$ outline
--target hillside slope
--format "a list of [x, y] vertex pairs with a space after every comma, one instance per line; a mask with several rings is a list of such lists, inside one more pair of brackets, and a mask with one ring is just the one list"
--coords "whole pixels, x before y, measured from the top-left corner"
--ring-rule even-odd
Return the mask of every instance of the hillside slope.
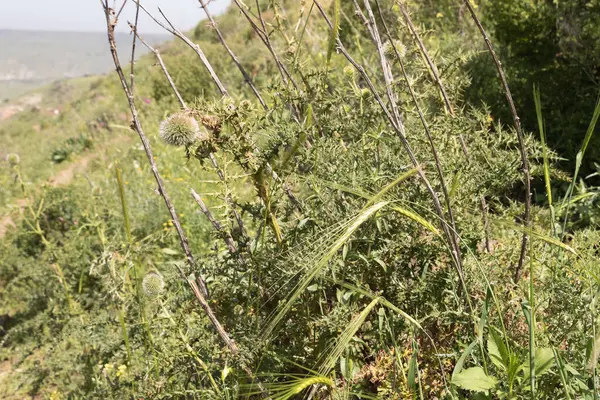
[[[270, 398], [368, 398], [391, 399], [436, 398], [553, 398], [592, 396], [598, 352], [594, 336], [599, 232], [594, 224], [582, 224], [568, 201], [557, 199], [548, 207], [543, 183], [560, 184], [566, 175], [554, 168], [555, 155], [527, 131], [523, 143], [539, 202], [532, 207], [531, 227], [523, 228], [524, 181], [517, 135], [486, 109], [461, 98], [469, 83], [468, 62], [481, 51], [470, 47], [480, 38], [472, 26], [423, 33], [421, 45], [413, 40], [416, 31], [440, 18], [431, 4], [415, 4], [405, 11], [392, 1], [381, 1], [381, 10], [346, 2], [322, 1], [334, 29], [333, 35], [315, 5], [290, 0], [239, 9], [234, 5], [217, 22], [228, 49], [224, 49], [213, 27], [202, 22], [188, 37], [203, 51], [200, 55], [178, 39], [158, 47], [181, 102], [154, 56], [146, 55], [136, 64], [134, 98], [141, 125], [131, 124], [130, 111], [117, 74], [60, 82], [38, 93], [40, 97], [0, 123], [0, 216], [11, 219], [0, 241], [0, 398], [199, 399]], [[443, 75], [439, 79], [424, 60], [424, 46]], [[573, 200], [578, 207], [590, 199], [576, 193]], [[150, 150], [139, 141], [142, 130], [148, 138]], [[419, 17], [411, 30], [405, 15]], [[387, 27], [392, 41], [377, 37]], [[531, 238], [520, 255], [524, 232]], [[203, 55], [211, 62], [212, 74], [202, 62]], [[123, 64], [125, 81], [129, 82], [129, 65]], [[197, 287], [207, 285], [208, 297]]]

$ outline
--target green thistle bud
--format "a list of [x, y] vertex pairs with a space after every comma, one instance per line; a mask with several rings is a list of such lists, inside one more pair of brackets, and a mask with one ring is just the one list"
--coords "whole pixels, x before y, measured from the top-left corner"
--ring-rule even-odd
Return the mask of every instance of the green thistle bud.
[[369, 96], [371, 92], [370, 91], [368, 88], [362, 88], [360, 92], [360, 96], [363, 98], [365, 98]]
[[208, 136], [207, 132], [201, 130], [199, 125], [195, 118], [187, 112], [180, 112], [170, 116], [160, 124], [159, 131], [161, 138], [168, 144], [176, 146], [189, 146], [199, 140], [206, 140]]
[[6, 157], [7, 162], [12, 166], [15, 166], [19, 164], [20, 162], [20, 158], [18, 154], [12, 153]]
[[152, 271], [147, 273], [142, 282], [142, 287], [144, 292], [147, 296], [151, 298], [155, 298], [161, 295], [164, 289], [165, 284], [164, 279], [162, 275], [156, 271]]
[[395, 45], [393, 46], [392, 47], [392, 43], [388, 41], [384, 45], [384, 52], [386, 56], [386, 57], [391, 58], [395, 60], [396, 58], [396, 51], [394, 50], [394, 46], [395, 46], [396, 49], [401, 59], [404, 59], [406, 55], [407, 50], [405, 45], [399, 40], [394, 40], [393, 43]]
[[353, 81], [356, 79], [356, 69], [351, 65], [347, 65], [349, 66], [344, 67], [343, 72], [345, 76], [349, 79]]

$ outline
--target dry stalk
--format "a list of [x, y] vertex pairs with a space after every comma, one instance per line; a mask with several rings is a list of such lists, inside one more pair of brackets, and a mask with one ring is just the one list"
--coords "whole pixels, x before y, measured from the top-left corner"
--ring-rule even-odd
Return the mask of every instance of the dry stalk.
[[[118, 56], [115, 38], [115, 27], [117, 23], [114, 11], [108, 4], [108, 0], [100, 0], [105, 14], [107, 29], [107, 36], [115, 68], [123, 90], [127, 98], [132, 118], [131, 128], [137, 132], [145, 151], [160, 194], [171, 216], [177, 231], [181, 246], [191, 268], [195, 270], [195, 262], [189, 246], [188, 240], [181, 226], [178, 216], [165, 188], [154, 158], [149, 141], [143, 130], [138, 114], [133, 94], [127, 82]], [[206, 299], [208, 294], [205, 282], [200, 276], [195, 279], [186, 278], [184, 271], [178, 267], [183, 279], [187, 282], [211, 323], [229, 350], [235, 355], [239, 355], [239, 349], [236, 343], [231, 338], [220, 323]], [[242, 361], [241, 366], [251, 379], [255, 380], [254, 372]]]
[[239, 0], [234, 0], [237, 6], [248, 21], [253, 29], [270, 52], [277, 66], [283, 81], [286, 84], [291, 81], [292, 85], [298, 90], [298, 86], [289, 71], [279, 58], [270, 40], [266, 26], [257, 2], [258, 13], [260, 22], [262, 26], [262, 29], [257, 25], [248, 12], [245, 5]]
[[494, 50], [491, 42], [481, 22], [477, 16], [473, 7], [469, 0], [464, 0], [464, 3], [468, 9], [482, 36], [485, 42], [496, 67], [512, 116], [518, 140], [525, 187], [525, 209], [523, 217], [523, 224], [525, 228], [522, 239], [519, 259], [513, 275], [513, 279], [516, 284], [519, 281], [527, 251], [528, 233], [527, 233], [530, 228], [531, 206], [531, 178], [529, 170], [526, 148], [520, 122], [509, 86], [507, 82], [504, 70], [501, 63]]
[[[383, 15], [380, 5], [379, 0], [375, 0], [380, 18], [388, 40], [393, 49], [401, 69], [402, 74], [408, 88], [412, 100], [418, 113], [421, 122], [426, 134], [433, 155], [437, 173], [440, 180], [440, 185], [443, 192], [451, 227], [451, 232], [453, 235], [455, 246], [458, 246], [457, 232], [449, 193], [439, 157], [430, 129], [423, 112], [420, 106], [406, 70], [403, 60], [391, 35], [388, 27]], [[365, 0], [365, 5], [371, 26], [373, 27], [370, 30], [376, 39], [377, 44], [381, 42], [373, 13], [368, 0]], [[456, 252], [460, 255], [460, 250]]]
[[[404, 124], [396, 124], [396, 118], [391, 114], [363, 66], [358, 63], [349, 53], [338, 37], [337, 42], [338, 49], [344, 56], [362, 76], [372, 94], [386, 116], [401, 142], [410, 159], [412, 164], [416, 167], [420, 165], [406, 137], [405, 133]], [[440, 220], [440, 225], [448, 241], [453, 259], [461, 284], [466, 291], [466, 284], [463, 276], [462, 259], [459, 254], [460, 249], [455, 245], [454, 237], [450, 231], [448, 224], [445, 222], [444, 213], [437, 194], [431, 185], [423, 170], [419, 168], [418, 173], [422, 181], [431, 197], [437, 214]], [[331, 30], [333, 26], [327, 14], [318, 0], [313, 0], [313, 1]], [[467, 298], [469, 305], [471, 301]]]
[[227, 44], [216, 22], [209, 11], [205, 0], [198, 0], [206, 15], [210, 22], [211, 26], [216, 32], [220, 42], [227, 52], [232, 60], [235, 64], [256, 97], [265, 110], [269, 109], [268, 108], [264, 100], [257, 89], [249, 75], [241, 64], [239, 60]]
[[165, 65], [159, 52], [157, 49], [151, 46], [145, 41], [143, 39], [137, 32], [134, 26], [130, 25], [131, 29], [135, 34], [138, 39], [143, 43], [145, 47], [153, 53], [157, 59], [162, 70], [171, 88], [175, 94], [179, 102], [184, 109], [188, 109], [187, 105], [181, 96], [175, 85], [173, 80]]
[[[436, 64], [430, 56], [417, 30], [412, 21], [404, 3], [399, 1], [396, 2], [400, 5], [400, 9], [412, 35], [418, 45], [419, 49], [425, 60], [429, 70], [433, 77], [443, 99], [447, 111], [451, 116], [455, 116], [455, 113], [439, 74]], [[459, 139], [463, 153], [469, 163], [469, 156], [467, 147], [462, 134], [459, 134]]]
[[[115, 67], [123, 89], [126, 95], [132, 116], [132, 128], [137, 132], [145, 151], [160, 194], [164, 201], [173, 221], [179, 238], [180, 244], [186, 256], [189, 265], [192, 270], [196, 267], [194, 259], [190, 249], [188, 240], [181, 226], [178, 216], [165, 188], [154, 159], [149, 141], [144, 133], [135, 104], [134, 95], [131, 91], [126, 79], [118, 57], [114, 33], [114, 29], [117, 22], [113, 9], [109, 7], [108, 0], [100, 0], [104, 10], [107, 24], [107, 35], [111, 53]], [[201, 280], [201, 288], [204, 298], [208, 296], [206, 284]]]

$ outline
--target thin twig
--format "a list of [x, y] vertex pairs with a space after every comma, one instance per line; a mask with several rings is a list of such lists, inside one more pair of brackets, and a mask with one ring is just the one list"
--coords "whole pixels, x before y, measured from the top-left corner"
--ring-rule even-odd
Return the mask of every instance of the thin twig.
[[163, 23], [155, 18], [145, 7], [140, 4], [139, 0], [135, 0], [136, 2], [143, 11], [161, 27], [181, 40], [187, 45], [196, 53], [214, 81], [222, 95], [228, 95], [227, 91], [215, 72], [212, 66], [206, 57], [199, 45], [193, 42], [184, 34], [176, 28], [174, 26], [165, 15], [159, 7], [158, 10], [169, 25], [168, 27]]
[[252, 18], [249, 14], [244, 5], [238, 0], [234, 0], [236, 4], [248, 21], [253, 29], [257, 34], [263, 43], [267, 48], [271, 54], [278, 68], [284, 84], [287, 84], [290, 79], [295, 88], [298, 89], [298, 86], [285, 66], [281, 61], [277, 55], [270, 41], [268, 33], [266, 30], [266, 26], [263, 19], [259, 8], [258, 13], [259, 11], [260, 20], [262, 25], [265, 30], [264, 31], [259, 27], [256, 24]]
[[454, 110], [441, 79], [437, 68], [430, 56], [420, 37], [419, 33], [414, 25], [406, 7], [403, 1], [397, 0], [397, 3], [413, 37], [417, 43], [420, 50], [423, 55], [439, 89], [448, 112], [454, 117]]
[[[170, 214], [178, 235], [181, 246], [186, 256], [189, 266], [193, 270], [197, 267], [190, 249], [188, 240], [180, 223], [179, 218], [164, 186], [163, 180], [158, 171], [151, 148], [150, 143], [144, 132], [140, 121], [138, 115], [137, 109], [135, 105], [134, 96], [129, 87], [119, 60], [117, 50], [114, 32], [115, 27], [114, 10], [109, 7], [107, 1], [101, 2], [105, 13], [107, 28], [107, 35], [114, 64], [123, 89], [127, 98], [132, 117], [132, 123], [131, 127], [137, 132], [145, 151], [153, 174], [158, 187], [158, 191], [163, 199]], [[201, 280], [201, 289], [203, 297], [208, 297], [208, 292], [205, 282]]]
[[[416, 28], [413, 23], [409, 13], [404, 3], [398, 0], [397, 1], [404, 18], [414, 39], [417, 43], [421, 53], [422, 54], [438, 88], [445, 104], [445, 108], [451, 116], [455, 116], [454, 110], [441, 79], [436, 64], [430, 56]], [[469, 153], [464, 139], [462, 134], [458, 134], [459, 139], [463, 153], [469, 163]]]
[[227, 44], [216, 22], [209, 11], [208, 7], [204, 0], [198, 0], [206, 15], [210, 22], [211, 27], [214, 29], [221, 43], [226, 50], [232, 60], [236, 65], [239, 70], [243, 76], [246, 82], [250, 87], [252, 91], [258, 100], [265, 110], [269, 109], [253, 82], [251, 78], [242, 65], [237, 57], [230, 48]]
[[222, 228], [221, 224], [215, 219], [213, 215], [207, 207], [200, 196], [191, 188], [191, 194], [194, 199], [200, 208], [219, 235], [223, 238], [231, 254], [238, 254], [243, 264], [245, 262], [241, 255], [238, 251], [237, 247], [230, 233]]
[[520, 256], [513, 277], [515, 283], [519, 281], [527, 250], [528, 232], [530, 228], [531, 206], [531, 178], [529, 170], [526, 148], [520, 122], [509, 86], [507, 82], [504, 70], [501, 63], [494, 50], [491, 42], [481, 22], [477, 16], [473, 7], [469, 0], [464, 0], [464, 3], [468, 9], [482, 36], [485, 42], [496, 67], [512, 116], [518, 140], [525, 187], [525, 209], [523, 219], [524, 230], [521, 245]]
[[171, 76], [166, 67], [158, 50], [150, 45], [145, 41], [143, 39], [136, 31], [135, 33], [136, 35], [141, 42], [154, 54], [157, 59], [162, 70], [178, 100], [181, 105], [184, 109], [188, 109], [186, 104], [181, 95], [177, 89]]
[[[438, 153], [428, 124], [422, 111], [411, 83], [401, 56], [393, 40], [382, 12], [380, 5], [379, 0], [375, 0], [381, 20], [389, 42], [393, 49], [402, 71], [403, 77], [407, 85], [412, 100], [415, 106], [429, 142], [434, 159], [437, 173], [444, 196], [451, 227], [451, 232], [454, 238], [456, 248], [458, 245], [457, 233], [450, 197]], [[365, 0], [365, 5], [370, 22], [373, 26], [371, 30], [373, 34], [378, 36], [378, 32], [374, 16], [368, 0]], [[381, 42], [378, 37], [375, 42]], [[457, 248], [457, 254], [461, 255]]]
[[130, 85], [131, 92], [135, 94], [135, 82], [134, 78], [135, 58], [136, 42], [137, 36], [137, 32], [139, 16], [139, 2], [136, 2], [136, 9], [135, 20], [133, 26], [130, 23], [130, 27], [131, 27], [134, 34], [132, 42], [131, 59]]
[[[189, 245], [188, 240], [182, 228], [178, 217], [174, 207], [167, 193], [155, 162], [152, 152], [150, 144], [143, 130], [134, 101], [134, 96], [129, 87], [119, 60], [117, 50], [115, 38], [115, 27], [114, 10], [108, 6], [107, 0], [100, 0], [105, 14], [107, 29], [107, 35], [113, 60], [117, 74], [127, 98], [132, 117], [132, 122], [131, 126], [137, 133], [142, 143], [158, 188], [159, 193], [163, 199], [171, 216], [180, 240], [181, 247], [186, 255], [190, 267], [195, 268], [195, 263]], [[211, 323], [225, 344], [234, 355], [239, 355], [239, 349], [236, 343], [231, 338], [220, 323], [206, 299], [208, 295], [206, 285], [203, 279], [198, 276], [195, 280], [191, 278], [186, 278], [184, 271], [178, 266], [179, 272], [189, 285]], [[248, 375], [251, 379], [255, 379], [254, 373], [246, 364], [243, 360], [239, 360], [242, 368]], [[259, 384], [264, 393], [264, 388]]]

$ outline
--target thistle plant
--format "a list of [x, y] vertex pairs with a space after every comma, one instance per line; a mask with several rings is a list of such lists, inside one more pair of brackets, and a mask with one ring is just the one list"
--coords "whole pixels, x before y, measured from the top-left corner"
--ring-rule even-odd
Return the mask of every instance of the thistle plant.
[[19, 155], [15, 153], [12, 153], [7, 155], [6, 159], [10, 166], [16, 166], [20, 164], [20, 159]]
[[162, 139], [168, 144], [176, 146], [189, 146], [199, 141], [203, 141], [208, 140], [209, 136], [206, 130], [202, 129], [194, 117], [188, 112], [183, 111], [172, 115], [163, 121], [159, 127], [159, 132]]
[[142, 287], [145, 295], [151, 298], [155, 298], [159, 297], [162, 293], [164, 289], [165, 284], [163, 276], [159, 272], [155, 271], [150, 271], [152, 272], [147, 273], [142, 282]]

